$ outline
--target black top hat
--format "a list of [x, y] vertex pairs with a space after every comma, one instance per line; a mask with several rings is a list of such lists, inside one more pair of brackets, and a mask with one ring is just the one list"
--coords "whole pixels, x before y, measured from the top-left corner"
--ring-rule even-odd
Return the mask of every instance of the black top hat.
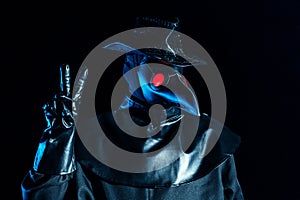
[[140, 17], [136, 17], [136, 21], [135, 26], [136, 28], [143, 27], [160, 27], [172, 29], [177, 30], [179, 30], [179, 18], [177, 17], [151, 17], [147, 16], [143, 17], [138, 16]]

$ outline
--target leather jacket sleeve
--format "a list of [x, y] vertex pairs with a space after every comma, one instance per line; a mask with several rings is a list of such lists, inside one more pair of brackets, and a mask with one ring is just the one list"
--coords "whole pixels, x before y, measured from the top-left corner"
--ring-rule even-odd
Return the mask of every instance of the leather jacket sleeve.
[[[68, 65], [60, 65], [60, 91], [49, 101], [43, 106], [43, 109], [47, 125], [41, 136], [36, 153], [32, 168], [25, 177], [22, 183], [22, 191], [23, 199], [53, 199], [53, 195], [57, 195], [54, 199], [62, 199], [63, 196], [68, 186], [68, 180], [72, 178], [72, 174], [76, 169], [76, 165], [74, 148], [75, 134], [75, 123], [77, 107], [80, 101], [80, 96], [84, 82], [87, 76], [87, 71], [84, 71], [80, 77], [83, 80], [78, 82], [81, 84], [76, 86], [78, 93], [74, 96], [78, 99], [71, 99], [70, 74], [70, 69]], [[35, 197], [35, 192], [42, 188], [43, 192], [41, 196]], [[52, 193], [51, 197], [48, 197], [49, 193]], [[50, 185], [45, 188], [45, 184]]]

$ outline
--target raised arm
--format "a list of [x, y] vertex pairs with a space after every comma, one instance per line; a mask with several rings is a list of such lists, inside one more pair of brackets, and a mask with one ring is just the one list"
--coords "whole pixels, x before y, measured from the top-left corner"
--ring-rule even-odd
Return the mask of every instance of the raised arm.
[[[21, 185], [22, 191], [23, 199], [63, 199], [68, 186], [68, 182], [72, 177], [72, 172], [76, 171], [76, 166], [74, 150], [75, 128], [75, 119], [74, 115], [78, 107], [80, 97], [87, 75], [87, 70], [81, 73], [79, 85], [75, 86], [77, 99], [73, 101], [71, 96], [70, 67], [64, 64], [60, 66], [60, 88], [58, 93], [48, 102], [43, 107], [43, 109], [47, 125], [41, 136], [32, 169], [29, 172], [25, 177]], [[73, 112], [72, 112], [72, 102], [73, 104]]]

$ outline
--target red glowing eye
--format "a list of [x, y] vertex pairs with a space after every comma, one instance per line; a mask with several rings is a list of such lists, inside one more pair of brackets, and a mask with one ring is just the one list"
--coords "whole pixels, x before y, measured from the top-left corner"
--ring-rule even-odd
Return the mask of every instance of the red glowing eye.
[[159, 73], [155, 75], [154, 76], [152, 79], [152, 84], [156, 87], [157, 87], [163, 84], [164, 80], [164, 75], [161, 73]]

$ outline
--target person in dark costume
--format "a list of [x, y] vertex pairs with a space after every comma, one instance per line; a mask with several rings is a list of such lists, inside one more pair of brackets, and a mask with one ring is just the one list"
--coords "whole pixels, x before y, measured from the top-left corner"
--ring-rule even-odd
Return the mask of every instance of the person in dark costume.
[[[186, 129], [185, 124], [198, 118], [197, 130], [193, 141], [181, 156], [165, 167], [138, 173], [122, 171], [109, 167], [98, 160], [88, 151], [78, 135], [75, 124], [77, 117], [82, 94], [88, 78], [88, 68], [79, 72], [79, 78], [73, 89], [74, 94], [71, 98], [71, 86], [70, 67], [66, 65], [60, 65], [60, 92], [42, 107], [48, 124], [41, 137], [32, 168], [24, 178], [21, 185], [23, 199], [46, 199], [77, 199], [81, 200], [92, 199], [111, 199], [115, 200], [130, 199], [173, 199], [217, 199], [231, 199], [240, 200], [244, 199], [242, 190], [238, 180], [235, 165], [234, 154], [240, 143], [240, 137], [224, 126], [213, 149], [207, 150], [208, 143], [220, 127], [220, 123], [206, 114], [200, 112], [196, 97], [183, 75], [188, 68], [192, 66], [188, 62], [169, 53], [151, 49], [137, 50], [131, 49], [125, 56], [125, 61], [122, 67], [124, 77], [128, 84], [128, 88], [121, 103], [115, 110], [109, 111], [103, 109], [97, 116], [100, 124], [108, 138], [116, 145], [128, 151], [142, 154], [156, 151], [166, 145], [172, 140], [176, 140], [174, 150], [182, 149], [180, 145], [185, 143]], [[144, 138], [138, 138], [126, 135], [118, 126], [115, 121], [133, 131], [128, 122], [128, 116], [137, 124], [146, 127], [150, 137]], [[146, 18], [139, 21], [139, 26], [158, 24], [173, 29], [174, 22]], [[173, 74], [160, 73], [159, 69], [154, 69], [146, 64], [150, 62], [161, 63], [173, 69]], [[174, 84], [184, 90], [184, 94], [175, 94], [162, 84], [166, 80], [170, 85]], [[149, 110], [156, 104], [161, 104], [164, 109], [160, 112], [156, 112], [156, 117], [149, 117]], [[158, 154], [153, 153], [153, 158], [163, 161], [161, 156], [170, 157], [172, 152], [161, 150]], [[105, 48], [112, 50], [128, 48], [125, 44], [111, 44]], [[137, 67], [142, 65], [136, 75], [126, 73]], [[156, 163], [145, 163], [146, 167], [155, 168]], [[161, 130], [157, 134], [153, 134], [157, 129]], [[142, 80], [150, 84], [141, 84]], [[101, 149], [104, 142], [99, 144]], [[210, 122], [213, 126], [209, 127]]]

